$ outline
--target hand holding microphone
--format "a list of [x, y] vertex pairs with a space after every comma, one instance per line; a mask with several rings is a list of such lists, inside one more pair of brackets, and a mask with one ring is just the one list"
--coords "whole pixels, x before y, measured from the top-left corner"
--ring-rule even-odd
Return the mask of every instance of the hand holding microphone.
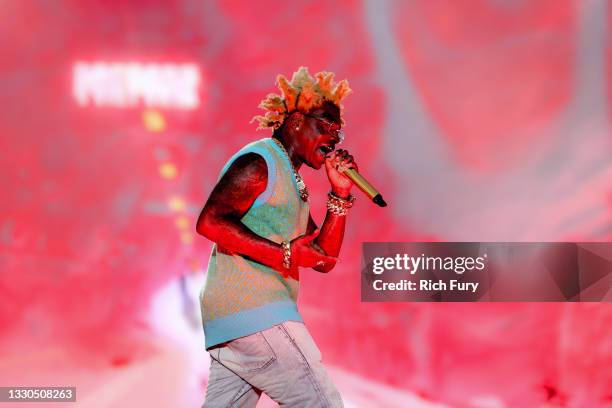
[[345, 150], [339, 149], [326, 156], [325, 164], [328, 177], [332, 186], [332, 191], [338, 195], [348, 196], [352, 184], [354, 184], [372, 200], [376, 204], [381, 207], [385, 207], [387, 205], [382, 196], [363, 176], [359, 174], [358, 169], [353, 157]]

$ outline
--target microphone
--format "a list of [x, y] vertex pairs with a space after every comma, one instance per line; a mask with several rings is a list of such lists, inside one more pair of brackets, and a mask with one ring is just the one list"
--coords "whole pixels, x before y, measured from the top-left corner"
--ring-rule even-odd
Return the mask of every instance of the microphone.
[[376, 204], [381, 207], [386, 207], [387, 205], [382, 196], [369, 182], [354, 169], [348, 169], [343, 172], [344, 176], [345, 175], [363, 192]]

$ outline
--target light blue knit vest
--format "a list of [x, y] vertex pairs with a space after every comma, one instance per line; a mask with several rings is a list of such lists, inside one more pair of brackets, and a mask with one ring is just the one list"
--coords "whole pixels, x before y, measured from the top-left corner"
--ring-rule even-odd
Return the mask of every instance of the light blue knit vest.
[[[274, 269], [237, 254], [228, 254], [218, 251], [215, 243], [210, 257], [205, 286], [201, 293], [200, 300], [205, 337], [206, 348], [260, 331], [289, 320], [302, 321], [296, 303], [298, 294], [299, 282], [291, 278], [285, 279]], [[237, 152], [224, 166], [219, 177], [225, 173], [235, 159], [247, 153], [256, 153], [265, 159], [268, 171], [268, 180], [266, 188], [240, 221], [258, 235], [278, 243], [284, 240], [291, 240], [306, 233], [309, 216], [309, 204], [300, 199], [299, 194], [288, 157], [270, 137], [249, 144]]]

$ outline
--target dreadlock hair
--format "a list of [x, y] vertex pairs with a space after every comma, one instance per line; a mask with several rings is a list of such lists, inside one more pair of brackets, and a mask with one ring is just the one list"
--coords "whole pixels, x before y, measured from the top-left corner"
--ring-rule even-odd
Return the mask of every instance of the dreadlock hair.
[[266, 110], [266, 114], [255, 116], [250, 122], [258, 121], [259, 125], [257, 130], [271, 128], [275, 130], [279, 130], [289, 115], [295, 111], [307, 113], [322, 106], [325, 102], [331, 102], [339, 108], [341, 124], [344, 123], [342, 116], [343, 107], [341, 101], [352, 92], [346, 79], [334, 84], [334, 73], [323, 71], [316, 74], [314, 78], [308, 73], [307, 67], [301, 66], [293, 75], [291, 81], [281, 74], [277, 75], [277, 85], [282, 95], [270, 93], [259, 103], [259, 108]]

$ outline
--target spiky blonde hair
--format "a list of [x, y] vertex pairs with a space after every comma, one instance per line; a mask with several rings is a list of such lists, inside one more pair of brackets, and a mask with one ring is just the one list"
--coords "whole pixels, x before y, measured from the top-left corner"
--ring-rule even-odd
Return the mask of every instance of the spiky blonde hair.
[[277, 85], [282, 95], [270, 93], [260, 102], [259, 107], [266, 110], [266, 114], [255, 116], [250, 122], [259, 121], [258, 130], [267, 128], [278, 129], [289, 115], [296, 110], [307, 113], [322, 106], [325, 101], [333, 102], [340, 110], [342, 123], [344, 123], [342, 116], [343, 107], [341, 101], [352, 92], [346, 79], [334, 84], [334, 73], [324, 71], [316, 73], [314, 79], [308, 72], [307, 67], [301, 66], [293, 75], [291, 81], [281, 74], [277, 75]]

